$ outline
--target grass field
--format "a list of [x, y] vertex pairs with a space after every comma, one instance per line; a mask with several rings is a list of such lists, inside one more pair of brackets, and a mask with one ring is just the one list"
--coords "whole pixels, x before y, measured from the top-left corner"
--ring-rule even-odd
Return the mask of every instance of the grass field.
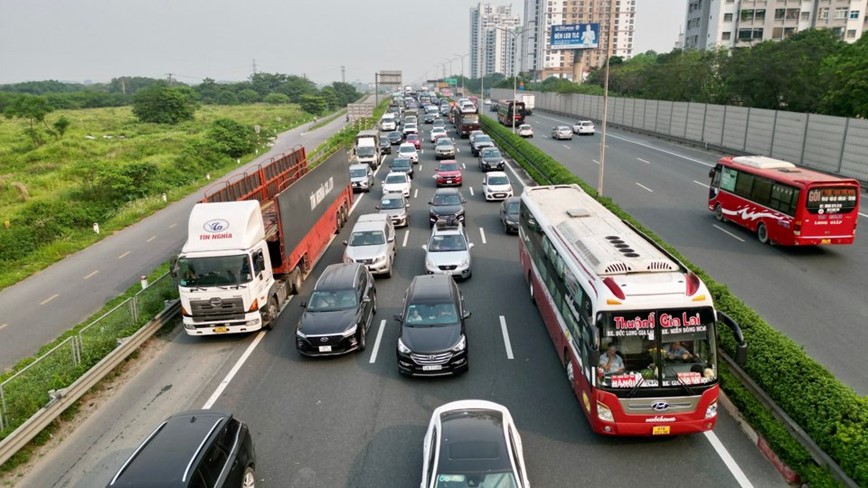
[[[260, 149], [275, 135], [310, 120], [311, 116], [294, 105], [276, 105], [255, 104], [236, 106], [203, 106], [196, 112], [195, 120], [172, 126], [137, 122], [129, 107], [55, 111], [46, 118], [49, 125], [63, 115], [72, 122], [61, 140], [45, 134], [45, 145], [35, 148], [26, 132], [27, 122], [15, 119], [0, 119], [0, 224], [0, 244], [8, 248], [0, 261], [0, 290], [64, 257], [97, 241], [101, 237], [93, 232], [90, 220], [99, 221], [102, 236], [135, 222], [201, 186], [207, 172], [213, 180], [235, 167], [236, 162], [229, 157], [215, 158], [202, 168], [201, 163], [191, 175], [184, 164], [203, 142], [210, 123], [217, 119], [228, 118], [249, 126], [259, 126]], [[158, 179], [146, 194], [123, 199], [97, 209], [88, 206], [88, 196], [93, 187], [95, 175], [112, 168], [118, 169], [144, 162], [157, 168]], [[26, 218], [32, 214], [44, 216], [47, 209], [62, 209], [80, 207], [74, 217], [65, 219], [50, 217]], [[52, 227], [51, 239], [16, 239], [16, 232], [40, 236], [39, 227]], [[11, 245], [20, 246], [16, 253], [8, 252]], [[254, 153], [241, 157], [242, 162], [252, 159]], [[166, 193], [168, 202], [163, 202], [161, 193]]]

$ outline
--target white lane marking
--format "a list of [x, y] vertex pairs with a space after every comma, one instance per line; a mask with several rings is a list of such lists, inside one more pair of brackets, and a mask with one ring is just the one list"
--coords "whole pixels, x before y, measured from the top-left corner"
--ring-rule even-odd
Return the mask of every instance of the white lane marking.
[[753, 485], [741, 469], [715, 434], [711, 431], [706, 431], [704, 434], [739, 484], [740, 487], [745, 488], [753, 488]]
[[87, 280], [100, 272], [98, 271], [100, 270], [96, 270], [83, 277], [83, 280]]
[[418, 189], [415, 189], [414, 192], [413, 199], [417, 198], [418, 194]]
[[458, 153], [462, 152], [460, 150], [460, 148], [456, 148], [456, 152]]
[[122, 259], [124, 258], [132, 252], [128, 251], [120, 255], [119, 255], [117, 259]]
[[59, 296], [59, 294], [55, 294], [39, 303], [41, 304], [39, 305], [44, 305], [48, 303]]
[[509, 169], [515, 177], [517, 181], [521, 184], [523, 188], [527, 186], [521, 177], [510, 164], [507, 164], [507, 168], [509, 168]]
[[169, 228], [170, 229], [171, 229], [177, 226], [178, 224], [176, 223], [174, 223], [170, 225]]
[[403, 240], [402, 247], [406, 247], [408, 240], [409, 233], [409, 229], [408, 228], [405, 232]]
[[[257, 346], [266, 335], [265, 331], [261, 330], [236, 363], [226, 376], [221, 382], [208, 400], [203, 406], [202, 409], [210, 409], [216, 402], [220, 396], [249, 357]], [[292, 298], [290, 297], [290, 302]]]
[[506, 352], [508, 359], [514, 359], [513, 353], [506, 323], [504, 316], [500, 315], [499, 318]]
[[482, 227], [478, 228], [480, 229], [481, 239], [483, 244], [486, 244], [487, 242], [485, 235], [484, 229]]
[[369, 362], [371, 364], [375, 363], [377, 357], [378, 351], [381, 341], [384, 329], [385, 329], [386, 320], [384, 319], [380, 321], [380, 325]]
[[738, 240], [742, 242], [746, 241], [742, 238], [733, 234], [716, 224], [713, 224], [713, 227]]
[[7, 327], [8, 325], [8, 323], [3, 323], [5, 324], [0, 324], [0, 330], [1, 330]]
[[146, 242], [150, 242], [154, 240], [157, 236], [153, 235], [155, 236], [152, 236], [146, 240]]
[[353, 204], [350, 208], [350, 209], [349, 213], [353, 213], [355, 209], [361, 201], [365, 195], [364, 193], [357, 198], [356, 197]]
[[863, 217], [868, 218], [868, 214], [867, 214], [860, 212], [859, 211], [859, 215]]
[[642, 162], [648, 164], [652, 164], [648, 161], [637, 157], [636, 159]]
[[469, 191], [472, 197], [474, 195], [474, 191], [472, 185], [470, 188], [469, 186]]
[[572, 148], [570, 146], [566, 144], [562, 144], [562, 145], [564, 148], [568, 149]]
[[697, 184], [706, 188], [709, 188], [709, 185], [703, 183], [695, 180], [692, 181]]
[[462, 164], [463, 169], [466, 169], [466, 165], [467, 164], [463, 163]]
[[646, 190], [649, 192], [654, 192], [651, 189], [637, 182], [636, 181], [636, 185], [637, 185]]
[[420, 162], [419, 167], [420, 168], [418, 168], [420, 172], [422, 171], [423, 167], [423, 166]]
[[592, 160], [595, 164], [600, 165], [600, 162], [596, 160]]

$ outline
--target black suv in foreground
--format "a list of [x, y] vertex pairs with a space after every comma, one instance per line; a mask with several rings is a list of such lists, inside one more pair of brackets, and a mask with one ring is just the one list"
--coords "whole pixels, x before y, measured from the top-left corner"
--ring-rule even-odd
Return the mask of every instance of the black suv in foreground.
[[467, 202], [457, 188], [437, 188], [431, 201], [429, 201], [429, 227], [433, 227], [438, 220], [453, 217], [463, 224], [465, 224], [465, 208], [463, 204]]
[[298, 352], [307, 356], [324, 356], [344, 354], [354, 350], [364, 350], [366, 346], [366, 334], [376, 312], [376, 290], [373, 277], [364, 264], [354, 263], [330, 264], [322, 273], [316, 284], [309, 301], [302, 301], [300, 305], [306, 309], [299, 322], [296, 333], [296, 343]]
[[414, 278], [405, 294], [403, 311], [393, 317], [402, 324], [397, 344], [397, 356], [399, 372], [406, 375], [435, 376], [462, 373], [468, 371], [468, 348], [464, 321], [472, 315], [465, 308], [464, 298], [452, 277], [448, 275], [421, 275]]
[[107, 485], [107, 488], [163, 487], [194, 488], [202, 487], [251, 488], [255, 486], [255, 452], [248, 426], [228, 413], [215, 410], [194, 410], [178, 413], [170, 417], [157, 427], [132, 454]]

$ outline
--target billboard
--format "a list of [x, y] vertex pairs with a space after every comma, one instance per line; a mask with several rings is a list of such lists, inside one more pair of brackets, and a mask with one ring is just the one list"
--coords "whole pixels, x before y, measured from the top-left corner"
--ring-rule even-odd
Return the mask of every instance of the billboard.
[[596, 49], [599, 47], [600, 29], [600, 23], [581, 23], [577, 24], [571, 24], [555, 25], [551, 26], [550, 45], [550, 49]]

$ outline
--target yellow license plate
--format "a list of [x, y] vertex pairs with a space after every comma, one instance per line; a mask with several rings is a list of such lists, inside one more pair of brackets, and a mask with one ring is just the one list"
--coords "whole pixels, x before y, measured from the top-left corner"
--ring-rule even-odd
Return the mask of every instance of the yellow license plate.
[[214, 327], [214, 333], [219, 334], [228, 332], [228, 327], [225, 327], [221, 326], [219, 327]]
[[829, 244], [831, 243], [831, 239], [822, 239], [821, 241], [821, 245], [824, 244]]
[[652, 431], [652, 435], [666, 435], [670, 434], [670, 426], [655, 426]]

